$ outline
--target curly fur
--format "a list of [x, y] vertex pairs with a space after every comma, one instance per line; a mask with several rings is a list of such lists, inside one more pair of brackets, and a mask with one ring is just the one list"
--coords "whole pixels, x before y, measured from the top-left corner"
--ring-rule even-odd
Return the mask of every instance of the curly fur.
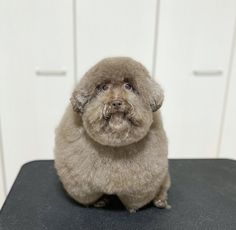
[[130, 58], [119, 57], [121, 58], [108, 58], [101, 61], [88, 71], [75, 88], [71, 98], [71, 103], [68, 107], [56, 131], [55, 146], [55, 167], [66, 191], [78, 202], [85, 205], [93, 204], [105, 194], [116, 194], [129, 211], [136, 210], [152, 201], [159, 207], [166, 207], [167, 191], [170, 185], [167, 156], [168, 152], [167, 141], [159, 109], [163, 101], [163, 91], [158, 83], [151, 78], [144, 66]]

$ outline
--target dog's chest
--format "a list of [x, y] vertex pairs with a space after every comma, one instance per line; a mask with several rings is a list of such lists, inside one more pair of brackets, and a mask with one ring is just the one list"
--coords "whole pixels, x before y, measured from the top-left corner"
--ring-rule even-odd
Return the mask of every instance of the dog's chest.
[[88, 173], [92, 176], [89, 177], [89, 183], [94, 186], [99, 190], [105, 193], [110, 194], [128, 192], [126, 191], [133, 192], [139, 190], [147, 189], [147, 187], [154, 186], [159, 183], [162, 178], [162, 174], [163, 165], [156, 160], [151, 158], [141, 157], [135, 156], [137, 157], [125, 158], [111, 158], [113, 157], [95, 159], [93, 170]]

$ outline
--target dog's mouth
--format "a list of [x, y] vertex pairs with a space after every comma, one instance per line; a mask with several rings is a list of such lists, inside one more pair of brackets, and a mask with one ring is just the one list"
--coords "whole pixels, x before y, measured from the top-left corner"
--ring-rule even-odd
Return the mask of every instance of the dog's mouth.
[[121, 118], [126, 119], [126, 116], [130, 111], [132, 107], [132, 105], [127, 103], [126, 105], [118, 108], [114, 108], [109, 104], [104, 104], [103, 111], [103, 118], [108, 121], [114, 117], [118, 117]]
[[110, 115], [109, 119], [106, 120], [109, 125], [112, 129], [113, 130], [120, 131], [127, 128], [129, 125], [129, 121], [126, 117], [124, 113], [120, 112], [116, 112], [118, 113], [114, 113]]
[[119, 127], [123, 125], [125, 123], [129, 123], [133, 125], [138, 126], [140, 125], [136, 120], [134, 116], [134, 109], [132, 105], [128, 103], [127, 106], [118, 110], [116, 110], [112, 109], [109, 105], [105, 104], [103, 110], [103, 119], [105, 119], [107, 124], [109, 124], [115, 127]]

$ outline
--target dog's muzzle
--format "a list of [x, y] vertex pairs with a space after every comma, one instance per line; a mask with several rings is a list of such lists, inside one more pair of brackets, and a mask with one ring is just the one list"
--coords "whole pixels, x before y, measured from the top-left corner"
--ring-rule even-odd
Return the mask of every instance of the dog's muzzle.
[[103, 110], [103, 116], [106, 120], [110, 119], [110, 117], [114, 114], [119, 113], [123, 113], [125, 117], [132, 109], [133, 108], [131, 104], [124, 100], [120, 99], [115, 99], [117, 100], [113, 100], [105, 104]]

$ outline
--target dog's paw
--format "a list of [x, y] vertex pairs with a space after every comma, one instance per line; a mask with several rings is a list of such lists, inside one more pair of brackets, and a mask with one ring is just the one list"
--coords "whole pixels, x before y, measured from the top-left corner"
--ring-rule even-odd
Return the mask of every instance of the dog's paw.
[[100, 199], [93, 204], [93, 206], [97, 208], [101, 208], [106, 207], [109, 203], [109, 198], [108, 197], [104, 197]]
[[137, 211], [137, 209], [132, 208], [127, 210], [131, 213], [136, 213]]
[[153, 203], [157, 208], [164, 209], [170, 209], [171, 207], [167, 202], [167, 200], [163, 200], [159, 199], [161, 200], [154, 200]]

